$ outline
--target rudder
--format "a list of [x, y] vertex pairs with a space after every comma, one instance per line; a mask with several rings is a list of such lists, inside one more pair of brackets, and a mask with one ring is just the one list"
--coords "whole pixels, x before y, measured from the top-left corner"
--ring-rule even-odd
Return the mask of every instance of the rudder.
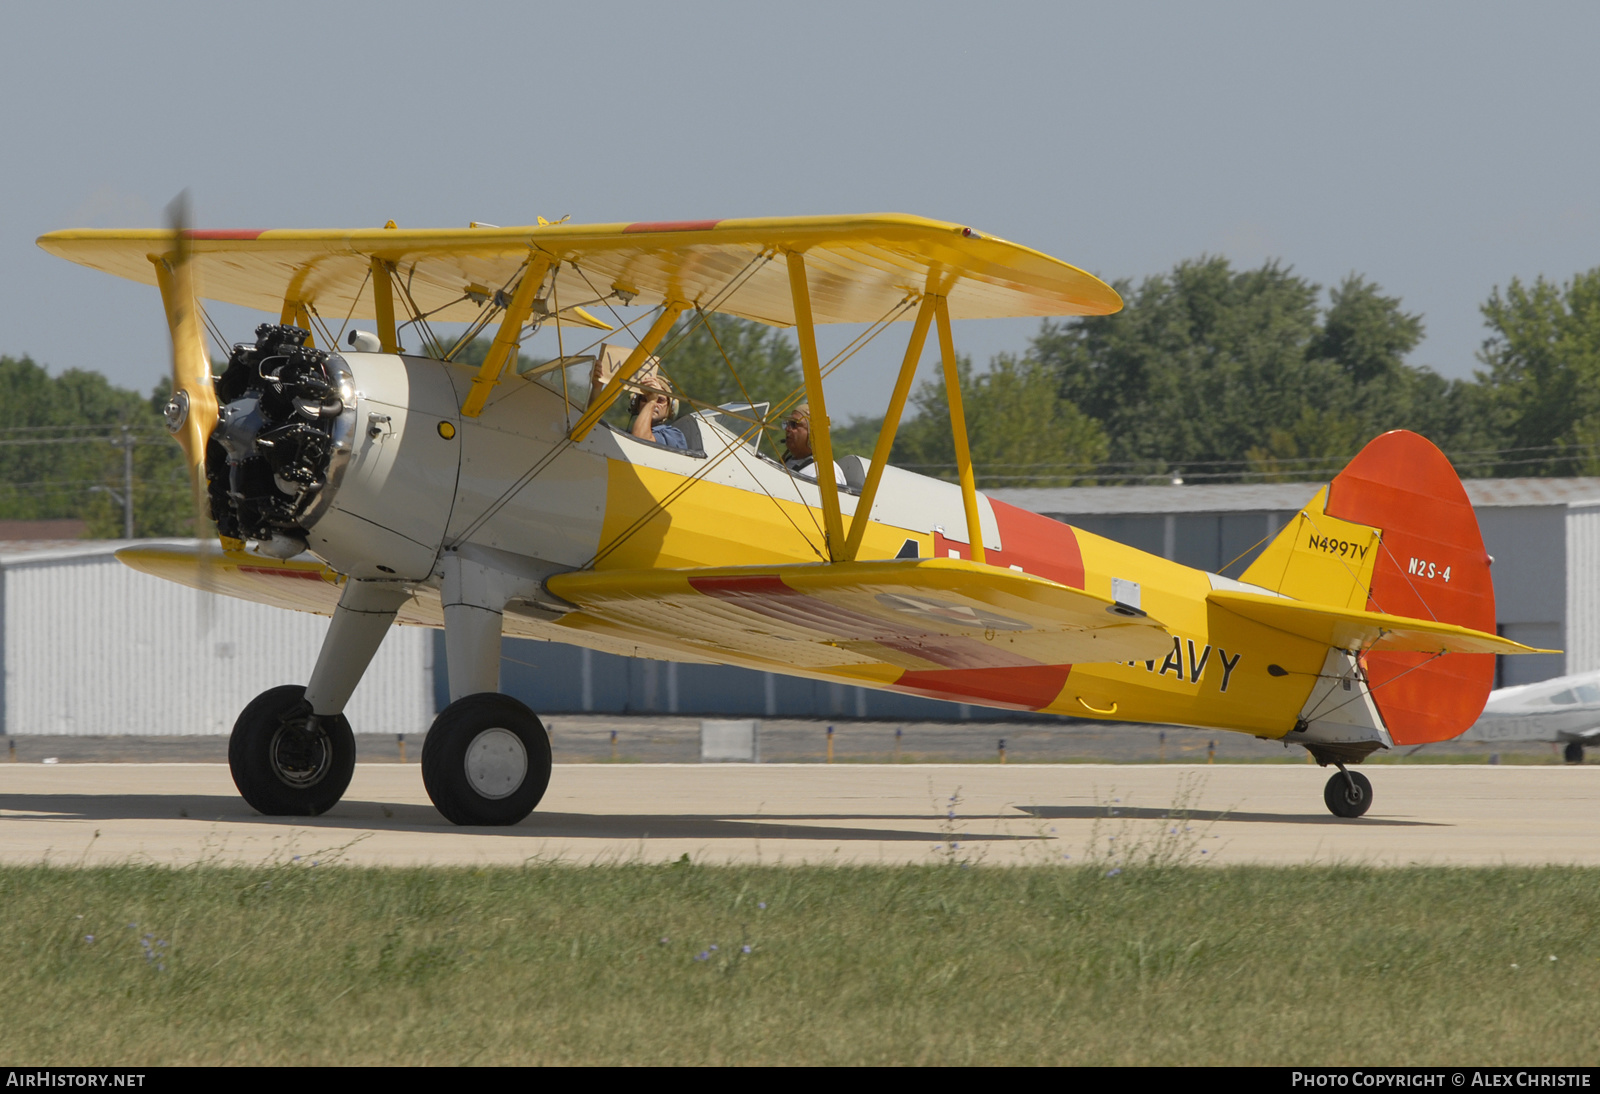
[[[1242, 576], [1244, 580], [1300, 599], [1455, 624], [1491, 633], [1495, 632], [1495, 605], [1489, 558], [1470, 502], [1450, 462], [1432, 442], [1410, 431], [1392, 431], [1372, 440]], [[1432, 654], [1374, 651], [1362, 659], [1372, 696], [1395, 743], [1416, 744], [1453, 738], [1466, 730], [1480, 715], [1494, 681], [1493, 654]]]

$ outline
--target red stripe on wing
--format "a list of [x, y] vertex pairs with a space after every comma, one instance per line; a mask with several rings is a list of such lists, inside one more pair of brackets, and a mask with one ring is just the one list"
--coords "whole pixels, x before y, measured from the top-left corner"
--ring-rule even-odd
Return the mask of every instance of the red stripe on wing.
[[238, 568], [241, 573], [259, 574], [269, 576], [318, 581], [323, 581], [323, 575], [320, 571], [240, 565]]
[[623, 230], [623, 234], [666, 232], [704, 231], [714, 229], [721, 220], [699, 220], [695, 221], [638, 222], [627, 225]]

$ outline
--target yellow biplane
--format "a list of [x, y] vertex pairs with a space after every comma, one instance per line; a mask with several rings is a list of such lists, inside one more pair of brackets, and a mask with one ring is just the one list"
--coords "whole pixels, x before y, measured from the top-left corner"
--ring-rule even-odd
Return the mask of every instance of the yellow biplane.
[[[222, 550], [132, 547], [119, 555], [131, 567], [182, 583], [333, 618], [308, 683], [269, 689], [241, 712], [230, 742], [231, 771], [244, 798], [263, 814], [319, 814], [339, 801], [354, 770], [354, 737], [342, 710], [390, 625], [444, 627], [451, 701], [426, 734], [424, 784], [442, 814], [457, 824], [513, 825], [538, 805], [552, 771], [548, 736], [534, 712], [498, 692], [503, 634], [560, 641], [621, 654], [735, 665], [976, 704], [1086, 717], [1213, 727], [1299, 743], [1334, 773], [1324, 799], [1340, 817], [1365, 813], [1372, 787], [1348, 766], [1389, 745], [1447, 738], [1469, 726], [1484, 706], [1495, 654], [1534, 652], [1494, 634], [1493, 583], [1475, 517], [1451, 466], [1426, 439], [1398, 431], [1376, 439], [1298, 514], [1238, 581], [1192, 569], [987, 498], [975, 489], [950, 326], [958, 318], [1105, 315], [1122, 307], [1113, 289], [1075, 266], [962, 226], [903, 214], [450, 230], [57, 231], [38, 240], [49, 253], [159, 288], [172, 334], [174, 393], [166, 411]], [[671, 371], [668, 331], [715, 312], [796, 331], [805, 385], [777, 405], [684, 403], [664, 431], [618, 428], [603, 417], [621, 396], [668, 405], [650, 370]], [[867, 324], [874, 333], [908, 322], [910, 338], [872, 459], [833, 456], [816, 325]], [[942, 360], [960, 481], [942, 482], [888, 465], [888, 455], [931, 329]], [[649, 308], [601, 373], [593, 346], [520, 372], [518, 347], [536, 329], [606, 330], [590, 309]], [[203, 336], [202, 297], [277, 313], [214, 379]], [[810, 469], [767, 457], [759, 441], [803, 399], [809, 404]], [[429, 320], [497, 332], [482, 364], [468, 367], [427, 335]]]

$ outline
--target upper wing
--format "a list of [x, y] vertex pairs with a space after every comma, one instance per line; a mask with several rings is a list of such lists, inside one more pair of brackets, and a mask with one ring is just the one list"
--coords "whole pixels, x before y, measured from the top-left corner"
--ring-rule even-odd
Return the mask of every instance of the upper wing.
[[1346, 649], [1405, 651], [1435, 653], [1480, 653], [1509, 654], [1561, 652], [1531, 648], [1499, 636], [1452, 624], [1355, 609], [1318, 605], [1286, 598], [1215, 589], [1208, 596], [1208, 601], [1252, 621], [1330, 646]]
[[[431, 230], [409, 229], [192, 231], [192, 262], [202, 297], [277, 312], [287, 300], [313, 304], [323, 316], [375, 317], [372, 292], [364, 291], [374, 256], [396, 264], [395, 291], [408, 293], [419, 311], [441, 321], [471, 321], [480, 315], [487, 294], [509, 289], [533, 251], [556, 260], [551, 304], [562, 309], [594, 303], [618, 289], [651, 306], [668, 297], [774, 325], [793, 325], [794, 312], [783, 251], [805, 253], [815, 323], [873, 322], [912, 293], [946, 294], [951, 318], [1108, 314], [1121, 308], [1119, 295], [1100, 279], [1044, 254], [955, 224], [898, 214], [840, 217], [757, 218], [714, 221]], [[171, 248], [171, 234], [160, 230], [70, 230], [48, 233], [37, 241], [49, 253], [132, 280], [156, 284], [152, 259]]]
[[724, 660], [774, 663], [815, 670], [884, 664], [908, 671], [998, 668], [1146, 659], [1169, 653], [1173, 638], [1159, 622], [1106, 599], [1033, 576], [962, 560], [929, 559], [674, 570], [571, 572], [549, 578], [548, 590], [583, 609], [568, 625], [628, 631], [676, 641]]

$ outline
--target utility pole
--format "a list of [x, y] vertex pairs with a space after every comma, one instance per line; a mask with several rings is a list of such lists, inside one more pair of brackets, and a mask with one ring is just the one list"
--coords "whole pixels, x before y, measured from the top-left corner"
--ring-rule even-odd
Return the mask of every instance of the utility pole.
[[124, 538], [130, 540], [134, 538], [133, 483], [133, 440], [129, 425], [121, 425], [121, 439], [109, 438], [110, 443], [123, 449], [123, 485], [121, 491], [109, 487], [95, 486], [88, 487], [91, 493], [103, 492], [109, 495], [115, 503], [122, 504], [124, 520]]
[[121, 427], [124, 456], [124, 482], [123, 497], [124, 519], [124, 538], [130, 540], [134, 538], [133, 493], [133, 443], [130, 427], [124, 423]]

